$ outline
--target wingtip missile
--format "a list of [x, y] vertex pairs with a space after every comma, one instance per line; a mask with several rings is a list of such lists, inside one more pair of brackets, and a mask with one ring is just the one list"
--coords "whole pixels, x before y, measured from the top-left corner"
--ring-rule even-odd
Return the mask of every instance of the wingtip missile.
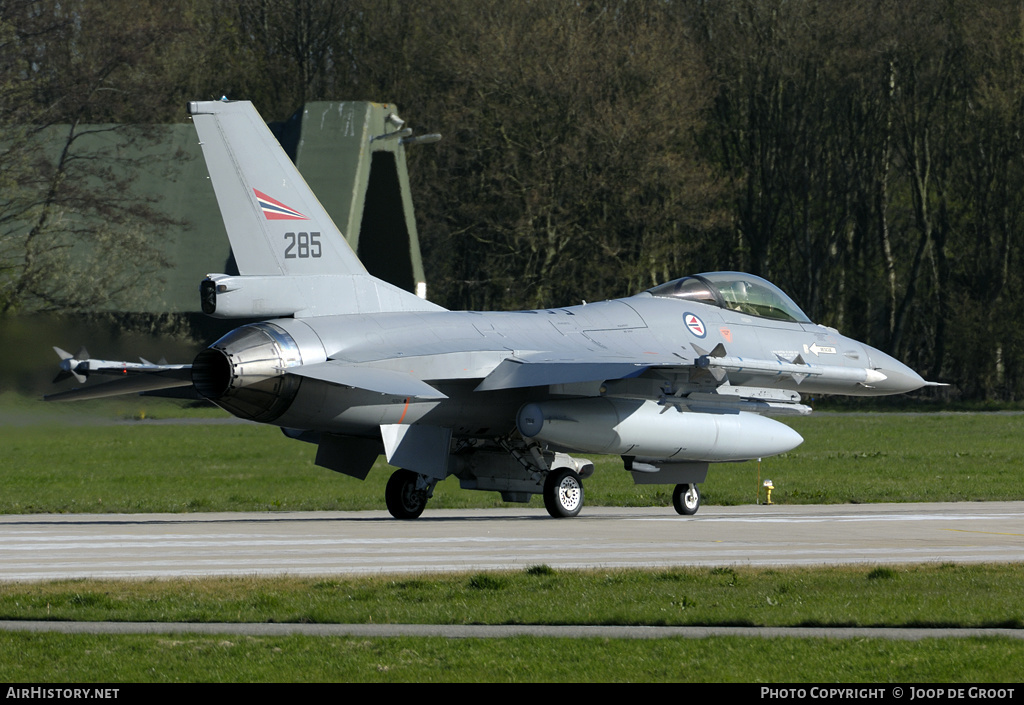
[[148, 375], [157, 374], [166, 378], [185, 379], [189, 377], [191, 365], [171, 364], [161, 363], [156, 365], [141, 357], [141, 363], [95, 359], [90, 357], [88, 352], [83, 346], [77, 355], [73, 355], [54, 345], [54, 350], [60, 359], [60, 370], [52, 382], [56, 384], [73, 376], [79, 384], [85, 383], [92, 374], [109, 375], [113, 376]]

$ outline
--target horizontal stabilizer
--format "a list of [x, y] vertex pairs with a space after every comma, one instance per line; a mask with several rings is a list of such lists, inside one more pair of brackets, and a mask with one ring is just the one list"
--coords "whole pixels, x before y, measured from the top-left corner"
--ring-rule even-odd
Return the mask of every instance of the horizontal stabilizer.
[[505, 389], [621, 379], [639, 376], [653, 365], [631, 361], [592, 361], [524, 362], [507, 358], [482, 381], [475, 391], [489, 391]]
[[364, 366], [352, 365], [335, 361], [326, 362], [285, 369], [287, 373], [319, 380], [334, 384], [385, 394], [404, 397], [413, 397], [423, 399], [444, 399], [448, 397], [426, 382], [404, 373]]
[[43, 396], [45, 401], [78, 401], [130, 394], [135, 394], [179, 387], [189, 387], [193, 385], [190, 378], [183, 378], [178, 369], [165, 373], [155, 373], [148, 375], [129, 375], [113, 381]]

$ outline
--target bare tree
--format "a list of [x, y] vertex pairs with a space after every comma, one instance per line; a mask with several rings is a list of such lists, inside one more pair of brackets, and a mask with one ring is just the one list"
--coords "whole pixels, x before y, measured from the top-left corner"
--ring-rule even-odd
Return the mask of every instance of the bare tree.
[[160, 70], [157, 48], [177, 27], [173, 13], [155, 3], [115, 2], [54, 2], [22, 0], [0, 6], [0, 50], [7, 80], [0, 88], [0, 124], [4, 128], [0, 173], [4, 188], [0, 194], [0, 315], [16, 311], [69, 310], [110, 306], [162, 266], [159, 250], [150, 244], [171, 221], [131, 192], [132, 171], [149, 166], [124, 155], [147, 138], [145, 128], [116, 121], [148, 120], [165, 106], [167, 98], [151, 88]]

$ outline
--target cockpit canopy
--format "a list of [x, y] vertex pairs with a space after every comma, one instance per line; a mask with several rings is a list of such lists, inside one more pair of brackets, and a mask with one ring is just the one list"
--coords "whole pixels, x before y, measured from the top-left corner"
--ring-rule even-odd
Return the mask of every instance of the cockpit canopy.
[[694, 301], [764, 318], [810, 324], [810, 320], [803, 312], [783, 291], [763, 278], [741, 272], [713, 272], [684, 277], [648, 290], [654, 296]]

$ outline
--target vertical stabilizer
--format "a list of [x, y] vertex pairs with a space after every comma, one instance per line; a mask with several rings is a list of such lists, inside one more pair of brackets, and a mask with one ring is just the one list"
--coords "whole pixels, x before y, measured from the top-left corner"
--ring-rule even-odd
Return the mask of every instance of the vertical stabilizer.
[[225, 317], [294, 315], [298, 317], [388, 311], [441, 310], [438, 306], [368, 274], [365, 268], [250, 102], [209, 101], [188, 104], [195, 125], [240, 276], [212, 275], [204, 292], [204, 312]]
[[242, 275], [313, 274], [366, 274], [364, 268], [250, 102], [190, 102], [189, 111], [193, 118], [239, 271]]

